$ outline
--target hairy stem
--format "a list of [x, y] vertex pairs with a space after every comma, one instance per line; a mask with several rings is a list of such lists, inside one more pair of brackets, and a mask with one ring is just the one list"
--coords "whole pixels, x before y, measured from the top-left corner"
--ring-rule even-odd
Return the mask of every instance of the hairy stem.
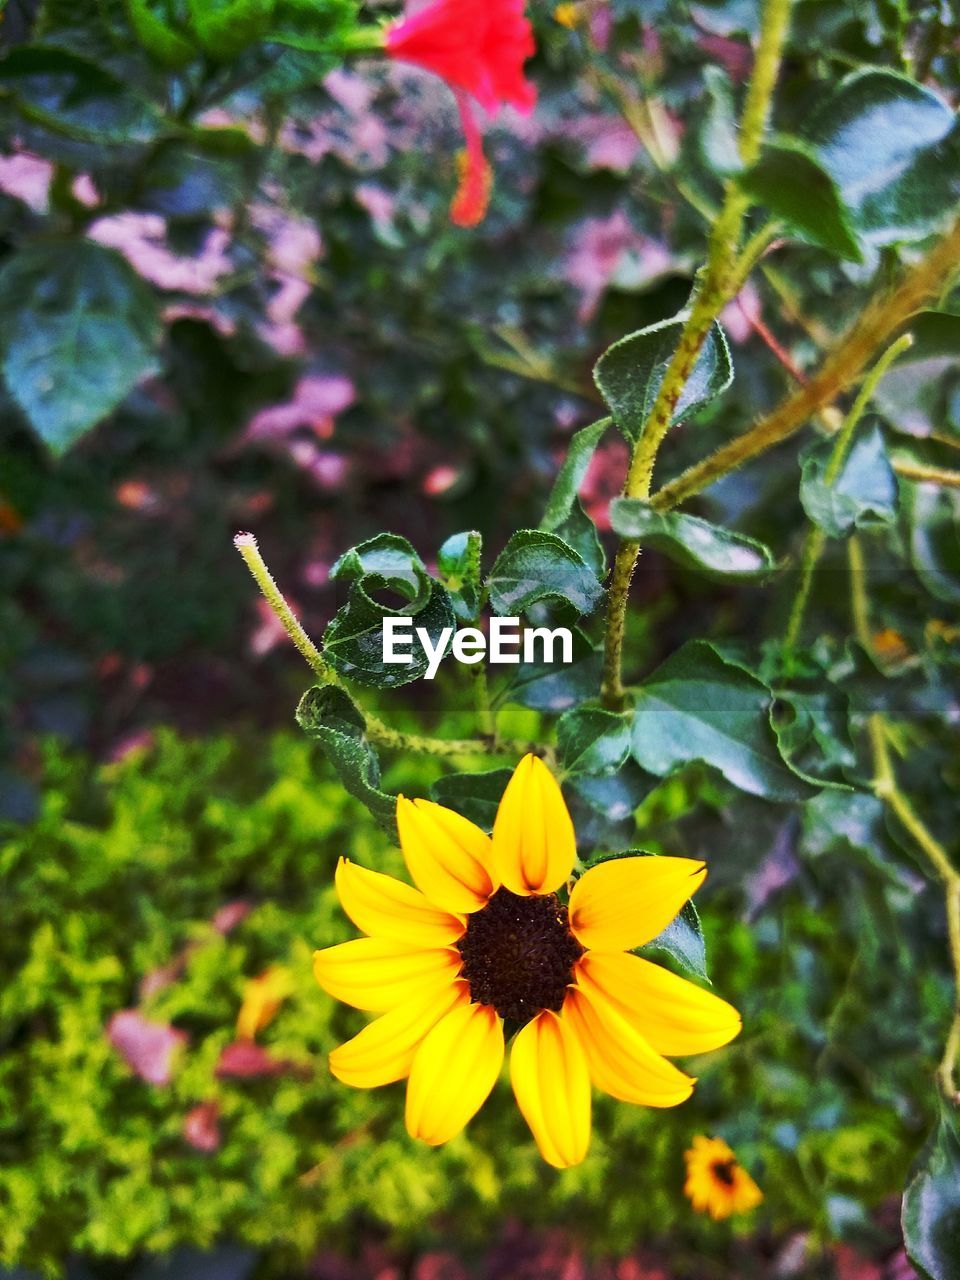
[[800, 387], [747, 431], [657, 491], [650, 500], [657, 509], [670, 510], [748, 461], [790, 437], [808, 423], [813, 415], [829, 405], [856, 381], [873, 354], [928, 300], [941, 292], [944, 280], [954, 273], [960, 253], [960, 221], [908, 272], [897, 288], [873, 300], [804, 387]]
[[[672, 424], [680, 399], [719, 312], [742, 285], [745, 275], [769, 241], [754, 237], [743, 257], [748, 265], [742, 269], [738, 250], [749, 200], [732, 182], [727, 186], [724, 203], [710, 234], [707, 257], [677, 348], [666, 370], [649, 415], [634, 448], [623, 491], [624, 496], [644, 500], [650, 496], [654, 468], [661, 445]], [[742, 117], [739, 148], [745, 166], [756, 161], [768, 117], [793, 0], [765, 0], [757, 54]], [[623, 706], [622, 654], [626, 609], [630, 585], [640, 549], [639, 542], [622, 542], [616, 555], [609, 590], [601, 696], [606, 707], [617, 710]]]
[[234, 537], [234, 543], [268, 604], [287, 634], [320, 681], [325, 684], [340, 684], [339, 679], [305, 631], [278, 587], [264, 560], [254, 535], [250, 533], [240, 533]]

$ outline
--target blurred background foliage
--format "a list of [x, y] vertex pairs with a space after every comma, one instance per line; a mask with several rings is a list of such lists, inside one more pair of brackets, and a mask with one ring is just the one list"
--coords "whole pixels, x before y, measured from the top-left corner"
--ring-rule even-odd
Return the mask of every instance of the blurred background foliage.
[[[515, 528], [536, 527], [571, 433], [602, 413], [589, 371], [622, 334], [674, 316], [686, 303], [730, 161], [731, 103], [741, 97], [759, 17], [752, 0], [632, 0], [534, 7], [538, 109], [528, 120], [506, 113], [486, 134], [496, 180], [487, 220], [469, 232], [448, 222], [460, 137], [453, 100], [439, 80], [346, 54], [351, 29], [396, 9], [337, 3], [152, 4], [151, 0], [8, 0], [2, 26], [0, 200], [0, 821], [0, 1262], [54, 1276], [350, 1276], [579, 1275], [705, 1280], [758, 1275], [900, 1280], [913, 1274], [901, 1247], [898, 1199], [938, 1107], [932, 1079], [952, 1007], [940, 898], [868, 789], [858, 744], [865, 708], [888, 710], [899, 731], [898, 776], [943, 840], [956, 844], [959, 546], [957, 492], [900, 479], [899, 498], [864, 528], [879, 667], [849, 645], [847, 578], [834, 543], [815, 582], [808, 627], [783, 713], [790, 758], [822, 779], [857, 781], [856, 793], [822, 790], [801, 805], [746, 794], [698, 762], [661, 781], [628, 765], [625, 809], [607, 791], [580, 806], [584, 838], [704, 855], [712, 872], [702, 899], [711, 975], [745, 1015], [746, 1034], [705, 1068], [693, 1103], [668, 1114], [599, 1106], [595, 1152], [582, 1168], [558, 1176], [541, 1164], [506, 1098], [496, 1098], [464, 1137], [435, 1153], [405, 1139], [396, 1089], [359, 1095], [329, 1080], [323, 1055], [356, 1024], [313, 987], [309, 951], [346, 935], [329, 886], [340, 853], [388, 870], [399, 855], [290, 724], [305, 672], [230, 545], [237, 528], [252, 528], [310, 632], [318, 638], [346, 595], [328, 572], [348, 548], [385, 528], [407, 537], [431, 569], [445, 536], [482, 528], [488, 566]], [[848, 72], [880, 67], [936, 92], [869, 117], [871, 139], [908, 154], [910, 188], [883, 187], [879, 210], [847, 190], [853, 223], [821, 211], [810, 234], [780, 242], [722, 317], [736, 372], [735, 386], [667, 439], [662, 468], [672, 476], [779, 400], [960, 194], [953, 110], [960, 87], [951, 5], [887, 0], [799, 0], [776, 99], [776, 133], [810, 140], [813, 112]], [[766, 637], [783, 633], [797, 576], [786, 569], [769, 587], [710, 579], [645, 549], [634, 588], [627, 667], [648, 673], [689, 639], [721, 640], [774, 669]], [[873, 405], [883, 458], [954, 467], [960, 432], [960, 325], [939, 319], [881, 385]], [[788, 443], [710, 489], [696, 511], [766, 542], [778, 564], [796, 563], [805, 531], [797, 444]], [[721, 1132], [761, 1183], [767, 1199], [755, 1221], [732, 1229], [697, 1220], [681, 1198], [682, 1152], [695, 1132]], [[471, 733], [469, 681], [448, 673], [392, 696], [393, 723]], [[250, 1057], [229, 1054], [245, 982], [280, 964], [295, 984]], [[609, 549], [609, 501], [621, 486], [627, 446], [610, 432], [596, 450], [580, 496]], [[572, 705], [566, 684], [533, 694], [500, 686], [501, 732], [536, 739], [543, 715]], [[383, 787], [424, 793], [441, 772], [433, 761], [390, 757]], [[941, 314], [958, 311], [946, 280]]]

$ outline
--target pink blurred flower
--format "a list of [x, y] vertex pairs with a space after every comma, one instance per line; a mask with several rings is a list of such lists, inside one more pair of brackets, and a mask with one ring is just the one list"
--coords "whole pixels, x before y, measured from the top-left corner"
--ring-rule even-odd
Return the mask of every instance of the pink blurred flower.
[[188, 1042], [187, 1034], [167, 1024], [148, 1020], [136, 1008], [115, 1012], [108, 1025], [107, 1035], [110, 1042], [130, 1067], [142, 1079], [159, 1087], [170, 1083], [177, 1052]]
[[289, 400], [260, 410], [250, 420], [244, 434], [245, 441], [261, 439], [283, 440], [301, 428], [309, 428], [319, 439], [327, 439], [332, 435], [335, 417], [354, 402], [356, 394], [354, 384], [346, 376], [334, 374], [306, 374], [299, 379]]
[[667, 248], [636, 230], [623, 211], [618, 209], [606, 218], [590, 217], [577, 224], [561, 268], [563, 276], [581, 293], [578, 319], [585, 322], [592, 317], [606, 288], [615, 280], [629, 287], [636, 288], [661, 276], [673, 269], [673, 260]]
[[201, 253], [191, 258], [174, 254], [165, 243], [166, 221], [157, 214], [126, 212], [96, 220], [89, 229], [90, 238], [104, 245], [117, 249], [140, 275], [161, 289], [203, 296], [215, 293], [221, 281], [233, 268], [227, 253], [231, 237], [225, 228], [215, 227], [208, 233]]
[[52, 162], [25, 152], [21, 152], [7, 156], [0, 156], [0, 192], [22, 201], [37, 213], [45, 213], [48, 206], [50, 184], [53, 172]]
[[254, 1041], [248, 1040], [238, 1040], [226, 1046], [222, 1051], [215, 1070], [216, 1078], [245, 1078], [268, 1077], [290, 1074], [309, 1074], [308, 1069], [288, 1059], [276, 1057]]
[[185, 1117], [183, 1127], [184, 1140], [197, 1151], [211, 1153], [219, 1148], [221, 1141], [219, 1122], [220, 1112], [218, 1103], [214, 1100], [196, 1105]]

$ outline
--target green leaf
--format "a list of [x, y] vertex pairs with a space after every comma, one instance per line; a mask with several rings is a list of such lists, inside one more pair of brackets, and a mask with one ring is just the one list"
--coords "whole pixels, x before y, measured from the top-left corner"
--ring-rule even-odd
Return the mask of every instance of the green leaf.
[[71, 138], [95, 142], [101, 146], [112, 143], [147, 143], [155, 137], [162, 122], [158, 112], [129, 86], [93, 62], [63, 49], [23, 46], [8, 53], [0, 62], [0, 95], [9, 95], [27, 119]]
[[667, 955], [683, 969], [700, 979], [709, 982], [706, 957], [706, 945], [698, 912], [692, 902], [687, 902], [678, 915], [658, 936], [639, 950], [640, 954], [658, 951]]
[[737, 131], [736, 113], [731, 83], [728, 76], [719, 66], [707, 65], [703, 73], [707, 97], [707, 104], [703, 124], [699, 136], [699, 145], [704, 160], [711, 171], [720, 178], [726, 178], [740, 171], [742, 167]]
[[960, 369], [960, 315], [938, 311], [925, 311], [912, 317], [907, 328], [914, 341], [884, 375], [874, 390], [873, 403], [889, 424], [898, 431], [914, 437], [927, 437], [934, 433], [952, 430], [960, 439], [960, 414], [951, 412], [951, 396], [956, 394], [956, 377]]
[[[573, 642], [573, 662], [569, 664], [537, 662], [520, 664], [506, 692], [506, 697], [526, 707], [558, 714], [594, 696], [600, 683], [602, 656], [600, 651], [580, 628], [574, 626], [571, 630]], [[552, 619], [544, 625], [554, 626]]]
[[0, 273], [0, 344], [3, 375], [8, 389], [43, 441], [55, 455], [60, 455], [118, 406], [141, 378], [155, 368], [160, 332], [158, 311], [151, 291], [118, 253], [87, 241], [52, 241], [25, 250], [9, 259]]
[[647, 503], [635, 499], [617, 498], [610, 505], [611, 526], [619, 535], [656, 548], [676, 562], [716, 578], [742, 580], [754, 580], [768, 577], [777, 568], [773, 555], [766, 546], [745, 535], [735, 533], [697, 517], [675, 512], [660, 512]]
[[[420, 627], [428, 633], [432, 646], [438, 644], [443, 630], [455, 626], [455, 616], [448, 592], [429, 576], [419, 556], [408, 540], [385, 532], [347, 551], [331, 568], [331, 578], [352, 583], [347, 601], [327, 626], [323, 643], [324, 655], [341, 675], [363, 684], [384, 688], [398, 687], [424, 677], [430, 660], [415, 636], [409, 650], [411, 663], [384, 663], [383, 619], [389, 617], [412, 617], [411, 633]], [[392, 603], [399, 597], [399, 606]]]
[[849, 213], [834, 180], [812, 153], [797, 141], [786, 139], [765, 147], [757, 164], [738, 179], [741, 189], [756, 202], [763, 205], [797, 237], [848, 261], [861, 262], [863, 257]]
[[547, 503], [539, 528], [545, 532], [554, 533], [575, 549], [600, 579], [606, 573], [606, 557], [595, 526], [580, 502], [578, 494], [600, 439], [612, 425], [609, 419], [602, 419], [577, 432], [572, 438]]
[[501, 797], [512, 775], [512, 771], [508, 769], [498, 769], [478, 774], [452, 774], [441, 778], [432, 784], [431, 795], [435, 801], [459, 813], [487, 832], [491, 832]]
[[805, 689], [776, 689], [776, 699], [771, 709], [771, 719], [781, 754], [798, 774], [814, 781], [817, 785], [849, 793], [844, 771], [856, 768], [856, 757], [848, 733], [849, 708], [843, 694], [833, 686]]
[[330, 577], [335, 580], [358, 581], [369, 575], [375, 576], [381, 589], [392, 591], [413, 603], [424, 602], [429, 595], [430, 581], [423, 561], [408, 540], [398, 535], [383, 532], [345, 552], [330, 569]]
[[548, 499], [540, 527], [544, 532], [556, 532], [561, 524], [568, 519], [575, 507], [579, 491], [599, 442], [611, 425], [609, 419], [602, 419], [574, 433]]
[[[644, 429], [666, 371], [677, 348], [687, 313], [682, 314], [626, 336], [608, 348], [599, 359], [594, 369], [594, 380], [621, 431], [631, 440], [637, 440]], [[672, 415], [673, 423], [686, 418], [729, 387], [733, 380], [733, 368], [726, 339], [720, 326], [715, 322], [706, 340]]]
[[396, 823], [396, 797], [385, 793], [380, 786], [380, 767], [376, 754], [366, 739], [363, 715], [345, 692], [333, 686], [315, 686], [305, 693], [296, 711], [297, 722], [307, 735], [319, 742], [326, 756], [336, 771], [346, 791], [364, 804], [394, 842], [398, 842]]
[[592, 612], [603, 596], [603, 591], [594, 572], [576, 551], [556, 535], [538, 530], [520, 530], [512, 536], [496, 561], [486, 582], [494, 614], [501, 616], [516, 616], [540, 601], [555, 600], [570, 604], [581, 614]]
[[938, 1123], [915, 1165], [905, 1191], [902, 1208], [902, 1227], [908, 1257], [927, 1280], [960, 1280], [960, 1129], [956, 1111], [941, 1099]]
[[[370, 593], [384, 584], [377, 575], [370, 575], [352, 587], [347, 603], [337, 612], [324, 633], [323, 654], [342, 676], [362, 684], [380, 688], [396, 688], [424, 677], [430, 661], [415, 636], [417, 628], [427, 631], [433, 647], [439, 643], [443, 630], [454, 628], [456, 620], [448, 594], [438, 583], [433, 583], [425, 602], [417, 608], [393, 609], [378, 602]], [[385, 663], [383, 659], [383, 619], [388, 616], [411, 617], [414, 639], [409, 648], [411, 663]]]
[[831, 538], [840, 538], [857, 528], [892, 522], [896, 516], [898, 496], [898, 481], [889, 461], [882, 433], [878, 427], [858, 435], [835, 482], [828, 486], [825, 478], [834, 446], [834, 441], [819, 441], [803, 452], [801, 459], [802, 475], [800, 487], [800, 499], [807, 516]]
[[867, 69], [848, 76], [824, 105], [811, 127], [809, 138], [824, 168], [832, 176], [862, 238], [876, 246], [925, 237], [954, 209], [960, 196], [960, 135], [952, 111], [935, 93], [890, 70]]
[[231, 128], [196, 129], [184, 137], [172, 140], [155, 149], [140, 178], [136, 207], [160, 214], [169, 219], [196, 219], [241, 202], [259, 159], [259, 151], [243, 131]]
[[188, 0], [188, 4], [192, 29], [208, 55], [219, 61], [230, 61], [250, 46], [263, 39], [270, 27], [276, 0]]
[[342, 61], [342, 47], [339, 43], [341, 35], [355, 25], [357, 13], [356, 0], [276, 0], [273, 20], [267, 38], [270, 42], [289, 46], [294, 49], [314, 53], [330, 53]]
[[438, 569], [444, 584], [450, 595], [456, 617], [462, 622], [469, 623], [476, 619], [481, 606], [481, 589], [480, 585], [482, 538], [479, 532], [472, 531], [454, 534], [444, 541], [438, 552]]
[[808, 799], [816, 791], [782, 759], [770, 721], [771, 690], [758, 678], [725, 657], [705, 641], [689, 641], [650, 676], [636, 692], [631, 752], [641, 767], [661, 777], [692, 761], [702, 761], [718, 769], [731, 784], [749, 793], [771, 799], [792, 800]]
[[570, 773], [602, 774], [618, 771], [630, 752], [630, 727], [628, 718], [599, 708], [579, 707], [565, 713], [557, 723], [558, 756], [561, 766]]
[[197, 56], [197, 50], [184, 34], [178, 31], [166, 21], [166, 6], [150, 4], [150, 0], [125, 0], [127, 14], [137, 39], [146, 52], [163, 66], [175, 70], [184, 67]]
[[903, 481], [910, 559], [915, 571], [929, 593], [940, 600], [952, 603], [960, 601], [960, 491], [944, 488], [932, 484]]

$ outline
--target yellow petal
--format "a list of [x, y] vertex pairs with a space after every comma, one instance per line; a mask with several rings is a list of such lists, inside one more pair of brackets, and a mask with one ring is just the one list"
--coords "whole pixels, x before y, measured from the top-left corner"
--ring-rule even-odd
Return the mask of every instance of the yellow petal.
[[583, 1162], [589, 1145], [591, 1122], [591, 1100], [590, 1079], [586, 1057], [578, 1038], [564, 1020], [546, 1009], [524, 1026], [517, 1035], [511, 1051], [510, 1072], [513, 1089], [520, 1110], [531, 1129], [542, 1157], [556, 1168], [566, 1168]]
[[494, 866], [500, 881], [506, 888], [518, 895], [544, 894], [556, 891], [570, 876], [575, 860], [575, 838], [574, 829], [558, 783], [543, 761], [532, 755], [526, 755], [518, 764], [500, 802], [493, 831], [493, 850]]
[[618, 1012], [598, 995], [589, 995], [576, 987], [570, 987], [564, 1004], [562, 1017], [569, 1021], [586, 1053], [591, 1079], [597, 1087], [622, 1101], [656, 1107], [671, 1107], [684, 1101], [690, 1096], [695, 1082], [654, 1051]]
[[411, 801], [400, 795], [398, 799], [397, 818], [401, 846], [411, 878], [429, 900], [446, 911], [454, 913], [472, 912], [482, 907], [497, 887], [493, 877], [490, 838], [470, 821], [453, 811], [435, 803], [420, 799]]
[[402, 1079], [408, 1075], [417, 1048], [434, 1025], [452, 1008], [469, 1001], [469, 988], [464, 981], [456, 981], [423, 999], [406, 1003], [377, 1018], [350, 1040], [332, 1051], [329, 1058], [330, 1070], [335, 1077], [344, 1083], [359, 1088], [372, 1088]]
[[462, 964], [462, 958], [457, 950], [440, 948], [427, 949], [388, 939], [361, 938], [315, 952], [313, 968], [316, 981], [331, 996], [357, 1008], [377, 1012], [387, 1011], [409, 1001], [427, 997], [433, 991], [455, 981]]
[[743, 1028], [739, 1013], [726, 1001], [667, 970], [640, 957], [623, 953], [587, 952], [577, 963], [577, 982], [586, 992], [598, 990], [659, 1054], [681, 1055], [705, 1052], [726, 1044]]
[[501, 1020], [492, 1007], [478, 1004], [457, 1005], [436, 1024], [419, 1046], [410, 1069], [406, 1102], [406, 1123], [410, 1136], [438, 1146], [459, 1133], [480, 1108], [493, 1088], [503, 1062], [504, 1040]]
[[626, 951], [642, 945], [660, 934], [704, 880], [707, 870], [702, 862], [683, 858], [663, 856], [614, 858], [590, 868], [575, 884], [570, 896], [569, 915], [571, 929], [585, 947], [602, 951]]
[[454, 944], [465, 931], [465, 920], [432, 905], [421, 892], [397, 879], [359, 866], [341, 857], [336, 870], [336, 887], [343, 909], [358, 928], [368, 935], [405, 942], [423, 947], [448, 946]]

